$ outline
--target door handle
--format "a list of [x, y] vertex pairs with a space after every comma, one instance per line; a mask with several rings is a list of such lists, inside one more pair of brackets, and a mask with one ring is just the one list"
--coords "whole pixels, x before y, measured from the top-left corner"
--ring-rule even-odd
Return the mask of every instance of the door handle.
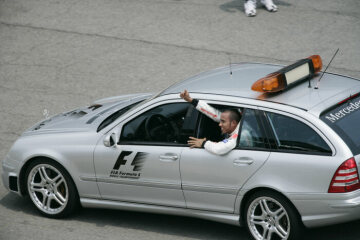
[[160, 155], [159, 157], [160, 161], [169, 162], [178, 160], [178, 156], [175, 154], [163, 154], [165, 155]]
[[251, 165], [254, 161], [253, 159], [249, 158], [237, 158], [239, 159], [235, 159], [233, 162], [233, 164], [238, 166]]

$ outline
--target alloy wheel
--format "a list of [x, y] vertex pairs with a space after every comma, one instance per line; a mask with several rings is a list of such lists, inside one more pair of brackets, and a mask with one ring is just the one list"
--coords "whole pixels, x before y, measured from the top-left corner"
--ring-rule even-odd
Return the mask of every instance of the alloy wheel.
[[61, 172], [51, 165], [47, 164], [40, 164], [33, 167], [30, 172], [27, 179], [27, 186], [29, 194], [31, 199], [38, 209], [47, 214], [51, 215], [61, 213], [67, 205], [69, 197], [68, 185], [64, 177]]
[[284, 239], [288, 239], [290, 231], [290, 219], [288, 214], [286, 210], [282, 204], [276, 200], [270, 197], [264, 196], [255, 199], [251, 202], [248, 208], [247, 217], [247, 224], [250, 231], [254, 238], [258, 240], [269, 240]]

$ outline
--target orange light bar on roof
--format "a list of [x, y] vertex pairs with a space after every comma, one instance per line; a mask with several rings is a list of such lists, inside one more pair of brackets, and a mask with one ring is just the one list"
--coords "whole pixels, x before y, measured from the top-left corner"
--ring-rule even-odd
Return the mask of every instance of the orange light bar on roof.
[[262, 92], [278, 92], [287, 88], [290, 86], [300, 82], [305, 79], [312, 78], [315, 74], [321, 70], [322, 66], [322, 61], [320, 55], [313, 55], [308, 58], [300, 60], [293, 64], [285, 67], [275, 72], [269, 74], [263, 78], [259, 79], [252, 85], [251, 89], [255, 91]]
[[313, 55], [307, 58], [310, 59], [311, 59], [313, 65], [314, 71], [314, 73], [317, 73], [321, 71], [322, 67], [322, 60], [320, 56], [318, 55]]

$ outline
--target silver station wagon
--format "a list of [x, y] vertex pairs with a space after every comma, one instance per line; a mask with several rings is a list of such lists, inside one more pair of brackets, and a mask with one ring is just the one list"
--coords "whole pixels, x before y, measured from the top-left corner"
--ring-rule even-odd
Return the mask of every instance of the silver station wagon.
[[[360, 185], [359, 178], [360, 150], [360, 80], [321, 71], [322, 63], [318, 54], [285, 67], [268, 64], [251, 63], [235, 64], [203, 73], [171, 86], [158, 94], [136, 94], [109, 98], [97, 101], [91, 105], [45, 119], [23, 133], [14, 144], [2, 163], [3, 170], [2, 179], [6, 188], [22, 196], [29, 195], [32, 202], [44, 216], [57, 218], [67, 216], [80, 206], [95, 208], [109, 208], [197, 217], [247, 227], [253, 239], [299, 239], [304, 227], [316, 227], [360, 219]], [[216, 142], [224, 140], [217, 123], [178, 96], [184, 89], [188, 90], [192, 97], [205, 102], [218, 110], [235, 109], [242, 113], [236, 147], [224, 155], [212, 154], [203, 148], [189, 148], [188, 137], [204, 138]]]

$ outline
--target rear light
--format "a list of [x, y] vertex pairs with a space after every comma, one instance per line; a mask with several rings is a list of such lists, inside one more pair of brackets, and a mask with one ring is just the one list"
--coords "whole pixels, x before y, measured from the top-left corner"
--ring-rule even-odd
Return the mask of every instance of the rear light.
[[341, 165], [337, 170], [331, 182], [328, 192], [331, 193], [344, 193], [354, 191], [358, 189], [360, 189], [360, 184], [358, 172], [358, 169], [354, 158], [350, 158]]

